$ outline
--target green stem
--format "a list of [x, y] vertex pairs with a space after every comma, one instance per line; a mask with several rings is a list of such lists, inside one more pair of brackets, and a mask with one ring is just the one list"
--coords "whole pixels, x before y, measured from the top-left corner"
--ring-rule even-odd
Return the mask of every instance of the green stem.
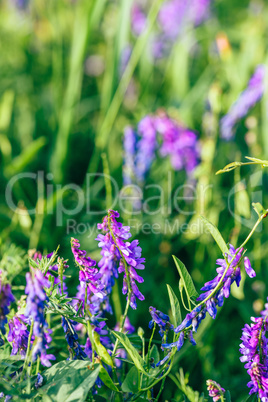
[[154, 326], [152, 332], [152, 334], [149, 341], [147, 355], [147, 369], [149, 370], [150, 357], [150, 353], [151, 347], [152, 342], [156, 328], [156, 324], [154, 321]]
[[87, 321], [87, 330], [89, 338], [90, 338], [92, 351], [92, 364], [94, 367], [94, 363], [95, 357], [94, 355], [95, 353], [94, 340], [93, 331], [89, 321]]
[[27, 370], [27, 368], [29, 360], [31, 348], [31, 340], [33, 332], [33, 328], [34, 322], [33, 320], [31, 323], [29, 335], [28, 340], [26, 354], [25, 359], [21, 376], [21, 381], [23, 381], [24, 376]]
[[158, 394], [155, 400], [157, 402], [159, 399], [162, 392], [163, 391], [166, 378], [166, 377], [162, 379], [161, 386]]

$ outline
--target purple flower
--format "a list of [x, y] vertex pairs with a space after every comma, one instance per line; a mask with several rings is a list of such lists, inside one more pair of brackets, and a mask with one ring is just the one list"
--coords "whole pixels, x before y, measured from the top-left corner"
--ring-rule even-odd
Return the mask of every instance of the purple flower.
[[178, 352], [182, 347], [184, 343], [184, 332], [182, 331], [179, 336], [178, 340], [169, 344], [168, 343], [166, 344], [162, 344], [162, 348], [165, 348], [170, 349], [174, 347], [178, 348], [177, 349]]
[[[163, 157], [169, 156], [174, 170], [180, 170], [184, 169], [190, 175], [199, 162], [199, 147], [196, 134], [169, 117], [163, 111], [157, 115], [149, 115], [144, 117], [138, 125], [137, 133], [132, 129], [128, 127], [125, 131], [124, 145], [125, 161], [123, 172], [124, 184], [138, 183], [143, 184], [155, 158], [156, 149], [160, 148], [160, 155]], [[160, 135], [159, 142], [156, 134]]]
[[234, 133], [234, 128], [236, 124], [241, 118], [245, 117], [250, 109], [262, 98], [264, 90], [265, 67], [262, 65], [258, 65], [253, 75], [249, 81], [247, 88], [242, 92], [237, 100], [231, 107], [227, 114], [221, 119], [221, 137], [227, 140], [233, 139]]
[[91, 259], [91, 258], [86, 256], [86, 251], [80, 249], [80, 245], [78, 239], [71, 238], [71, 249], [74, 256], [76, 262], [80, 269], [79, 274], [80, 286], [84, 287], [88, 286], [89, 290], [98, 298], [103, 299], [105, 295], [103, 291], [103, 287], [100, 281], [101, 276], [98, 270], [95, 266], [97, 262]]
[[[9, 333], [7, 337], [7, 339], [11, 344], [12, 342], [12, 348], [11, 355], [15, 355], [19, 352], [22, 357], [26, 356], [27, 344], [28, 346], [29, 331], [26, 324], [30, 324], [30, 319], [25, 317], [24, 315], [16, 315], [10, 320], [9, 321]], [[33, 341], [34, 340], [34, 336], [33, 335], [32, 340]]]
[[0, 269], [0, 331], [4, 336], [6, 332], [5, 328], [5, 324], [7, 324], [7, 317], [6, 317], [9, 313], [9, 307], [11, 303], [15, 301], [15, 299], [11, 291], [11, 287], [9, 283], [5, 283], [4, 284], [2, 271]]
[[102, 254], [105, 258], [103, 261], [105, 267], [107, 278], [103, 278], [102, 281], [106, 280], [109, 283], [116, 266], [118, 267], [118, 273], [124, 273], [122, 293], [130, 295], [130, 305], [134, 310], [136, 307], [136, 297], [140, 300], [144, 300], [144, 297], [139, 290], [136, 282], [141, 283], [143, 282], [143, 278], [137, 274], [136, 269], [144, 270], [144, 265], [145, 259], [141, 257], [141, 247], [138, 246], [138, 240], [133, 240], [131, 243], [127, 241], [131, 236], [130, 229], [128, 226], [124, 226], [115, 219], [120, 216], [117, 211], [109, 210], [108, 215], [104, 217], [103, 222], [104, 223], [98, 224], [98, 229], [102, 229], [105, 235], [106, 236], [100, 235], [96, 239], [100, 241], [98, 246], [103, 249]]
[[52, 339], [51, 339], [50, 335], [52, 331], [48, 327], [45, 317], [44, 312], [48, 299], [44, 289], [50, 287], [50, 283], [44, 276], [40, 270], [37, 269], [32, 271], [32, 275], [29, 271], [26, 275], [26, 285], [25, 292], [28, 296], [27, 298], [25, 316], [30, 318], [33, 322], [33, 334], [35, 337], [35, 343], [32, 354], [33, 362], [39, 356], [42, 364], [47, 367], [51, 366], [50, 360], [56, 360], [55, 356], [46, 353], [48, 346]]
[[192, 131], [180, 125], [174, 120], [170, 118], [165, 114], [160, 114], [156, 117], [155, 124], [157, 131], [161, 134], [162, 138], [162, 145], [160, 149], [160, 154], [165, 157], [165, 156], [169, 155], [171, 159], [171, 163], [174, 169], [179, 170], [185, 169], [188, 174], [190, 174], [198, 164], [199, 156], [198, 144], [197, 139], [197, 135]]
[[222, 395], [224, 395], [225, 391], [225, 389], [221, 387], [218, 383], [210, 379], [206, 381], [207, 387], [208, 392], [209, 390], [209, 396], [213, 398], [213, 402], [216, 402], [220, 400]]
[[[230, 289], [233, 282], [236, 282], [237, 286], [239, 286], [241, 278], [241, 274], [239, 265], [242, 258], [243, 249], [235, 249], [231, 244], [230, 246], [229, 253], [227, 257], [229, 268], [227, 269], [227, 263], [226, 259], [218, 259], [216, 262], [218, 266], [216, 270], [218, 274], [214, 279], [208, 282], [200, 289], [206, 293], [202, 293], [197, 299], [197, 301], [202, 301], [208, 298], [209, 299], [205, 302], [206, 306], [206, 309], [213, 319], [215, 318], [217, 313], [217, 306], [221, 307], [224, 302], [224, 298], [228, 298], [230, 293]], [[249, 259], [246, 257], [244, 257], [244, 261], [245, 269], [248, 274], [251, 278], [256, 275], [254, 271], [251, 266]], [[222, 281], [220, 288], [210, 297], [209, 297], [213, 291], [218, 285]], [[223, 279], [223, 275], [226, 269], [228, 270]]]
[[42, 387], [44, 379], [43, 378], [41, 374], [39, 373], [38, 372], [37, 377], [35, 384], [35, 388], [37, 389], [41, 387]]
[[240, 358], [241, 362], [246, 363], [244, 367], [245, 367], [252, 380], [247, 385], [250, 389], [249, 395], [256, 393], [262, 401], [268, 401], [268, 362], [267, 358], [268, 354], [268, 340], [266, 336], [266, 332], [268, 328], [267, 315], [264, 318], [251, 318], [252, 324], [250, 325], [246, 324], [242, 331], [242, 336], [241, 338], [242, 342], [240, 345], [240, 353], [243, 355]]
[[123, 176], [123, 181], [124, 185], [128, 185], [132, 183], [133, 183], [133, 179], [135, 178], [135, 162], [136, 148], [137, 136], [134, 130], [130, 127], [126, 127], [124, 131], [124, 155]]
[[85, 352], [82, 349], [78, 341], [78, 335], [70, 321], [68, 320], [63, 316], [62, 317], [62, 324], [65, 335], [65, 338], [68, 344], [68, 347], [73, 360], [84, 360], [87, 356]]
[[151, 329], [155, 323], [159, 326], [160, 330], [159, 331], [160, 336], [163, 338], [165, 331], [174, 329], [173, 325], [171, 325], [169, 321], [170, 321], [169, 316], [165, 314], [153, 307], [151, 307], [150, 306], [149, 311], [152, 317], [152, 319], [149, 323], [149, 328]]
[[135, 163], [135, 173], [137, 178], [140, 183], [144, 181], [153, 161], [155, 157], [155, 153], [157, 146], [156, 129], [154, 124], [154, 120], [153, 116], [148, 115], [141, 120], [138, 125], [138, 132], [140, 139], [137, 144], [137, 151]]
[[134, 3], [132, 7], [131, 14], [131, 25], [132, 31], [135, 36], [138, 36], [142, 34], [146, 27], [147, 20], [146, 15], [138, 3]]

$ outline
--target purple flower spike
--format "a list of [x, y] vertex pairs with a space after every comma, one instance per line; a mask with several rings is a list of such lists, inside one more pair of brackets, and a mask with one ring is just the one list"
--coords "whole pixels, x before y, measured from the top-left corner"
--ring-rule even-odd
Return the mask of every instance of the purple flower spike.
[[231, 107], [227, 114], [222, 118], [221, 123], [221, 137], [226, 140], [231, 140], [234, 135], [234, 128], [236, 124], [241, 118], [245, 117], [250, 109], [262, 98], [264, 90], [265, 67], [262, 65], [258, 65], [253, 75], [249, 81], [248, 86], [241, 94], [236, 102]]
[[89, 289], [97, 298], [104, 299], [105, 293], [103, 290], [103, 286], [100, 280], [101, 275], [99, 274], [98, 269], [94, 266], [96, 266], [96, 261], [92, 260], [91, 258], [86, 256], [86, 251], [80, 249], [80, 245], [78, 239], [71, 238], [71, 249], [73, 253], [76, 262], [80, 269], [79, 274], [79, 278], [81, 287], [86, 287], [87, 285]]
[[142, 277], [136, 273], [136, 269], [143, 270], [145, 259], [141, 257], [141, 248], [138, 244], [138, 240], [134, 240], [131, 242], [126, 241], [131, 237], [130, 229], [128, 226], [124, 226], [116, 220], [120, 216], [117, 211], [109, 210], [108, 215], [104, 217], [103, 222], [104, 223], [98, 224], [98, 228], [103, 230], [104, 235], [98, 235], [99, 245], [102, 249], [103, 258], [99, 264], [106, 276], [101, 279], [106, 281], [110, 289], [114, 282], [114, 277], [117, 277], [117, 273], [124, 273], [122, 294], [130, 294], [130, 306], [134, 309], [136, 309], [136, 299], [144, 300], [144, 297], [138, 288], [136, 282], [141, 283], [144, 281]]
[[251, 380], [247, 385], [250, 389], [249, 395], [257, 394], [262, 401], [268, 401], [268, 358], [267, 360], [268, 352], [268, 340], [266, 336], [266, 333], [268, 329], [267, 309], [261, 313], [263, 318], [251, 318], [252, 324], [250, 325], [246, 324], [242, 331], [242, 336], [241, 338], [242, 342], [240, 345], [240, 352], [242, 355], [240, 358], [241, 362], [246, 363], [244, 366], [251, 378]]
[[206, 381], [208, 392], [209, 390], [209, 396], [213, 398], [213, 402], [216, 402], [220, 400], [222, 395], [225, 393], [225, 389], [221, 387], [218, 383], [212, 380], [208, 380]]
[[[28, 346], [29, 331], [27, 328], [27, 324], [30, 324], [30, 319], [25, 317], [24, 315], [17, 315], [12, 318], [9, 322], [9, 333], [7, 337], [7, 339], [11, 344], [12, 342], [12, 348], [11, 355], [15, 355], [19, 352], [22, 357], [26, 356], [27, 344]], [[32, 337], [32, 342], [34, 339], [34, 337]]]
[[44, 289], [50, 287], [50, 281], [48, 281], [40, 270], [37, 269], [32, 271], [32, 274], [28, 272], [26, 275], [26, 283], [25, 293], [28, 295], [26, 303], [26, 307], [25, 316], [29, 318], [33, 321], [33, 334], [36, 340], [35, 346], [34, 346], [32, 354], [33, 362], [39, 356], [42, 364], [47, 367], [51, 366], [50, 360], [56, 360], [55, 356], [46, 353], [48, 346], [52, 339], [51, 339], [50, 335], [52, 331], [48, 327], [45, 317], [44, 312], [48, 299]]
[[11, 291], [11, 287], [10, 284], [7, 284], [3, 283], [2, 275], [2, 271], [0, 269], [0, 331], [4, 336], [6, 332], [5, 328], [5, 324], [7, 324], [7, 317], [6, 317], [9, 313], [9, 307], [11, 303], [15, 301], [15, 299]]

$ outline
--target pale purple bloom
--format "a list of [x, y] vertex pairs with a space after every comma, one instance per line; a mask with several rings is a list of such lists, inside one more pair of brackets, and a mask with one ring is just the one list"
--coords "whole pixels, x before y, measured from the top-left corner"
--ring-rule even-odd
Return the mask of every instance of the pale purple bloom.
[[133, 183], [133, 180], [135, 176], [135, 161], [136, 151], [137, 135], [134, 130], [130, 127], [126, 127], [124, 131], [124, 155], [123, 176], [123, 181], [124, 185], [127, 185]]
[[220, 400], [222, 395], [225, 393], [225, 389], [221, 387], [218, 383], [212, 380], [208, 380], [206, 381], [207, 385], [207, 388], [209, 392], [209, 396], [213, 398], [213, 402], [216, 402]]
[[155, 158], [155, 153], [157, 146], [156, 130], [153, 116], [148, 115], [141, 120], [138, 125], [138, 132], [140, 139], [137, 144], [137, 151], [135, 165], [135, 173], [138, 181], [142, 182], [144, 181], [153, 161]]
[[185, 170], [189, 177], [199, 162], [199, 146], [196, 133], [180, 124], [176, 121], [172, 119], [164, 113], [160, 113], [157, 115], [150, 115], [146, 116], [139, 122], [138, 126], [137, 133], [132, 129], [128, 127], [125, 132], [124, 148], [125, 158], [125, 165], [123, 169], [124, 184], [136, 183], [143, 184], [155, 158], [158, 148], [162, 157], [169, 156], [174, 170]]
[[146, 27], [147, 19], [146, 15], [144, 11], [141, 6], [137, 3], [134, 3], [132, 7], [131, 14], [131, 25], [132, 31], [135, 36], [138, 36], [142, 34]]
[[245, 117], [250, 109], [262, 98], [264, 90], [265, 68], [263, 65], [258, 65], [253, 75], [249, 81], [247, 88], [242, 92], [237, 100], [231, 107], [227, 114], [221, 119], [221, 137], [227, 140], [233, 139], [234, 133], [234, 129], [236, 124], [241, 118]]

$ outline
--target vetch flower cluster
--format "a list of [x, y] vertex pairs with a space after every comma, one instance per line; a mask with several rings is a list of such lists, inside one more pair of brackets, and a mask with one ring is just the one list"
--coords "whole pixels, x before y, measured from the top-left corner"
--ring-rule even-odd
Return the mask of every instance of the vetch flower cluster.
[[35, 343], [32, 354], [33, 361], [35, 361], [39, 355], [41, 363], [45, 366], [49, 367], [51, 364], [49, 360], [55, 360], [55, 356], [46, 352], [48, 346], [51, 341], [51, 332], [45, 319], [44, 312], [48, 298], [44, 289], [50, 287], [50, 283], [39, 269], [36, 269], [26, 274], [26, 283], [25, 293], [28, 294], [26, 307], [25, 316], [31, 318], [33, 325], [33, 334], [35, 337]]
[[62, 324], [65, 335], [66, 340], [68, 344], [69, 350], [73, 360], [83, 360], [88, 357], [87, 356], [85, 352], [82, 349], [78, 341], [78, 335], [73, 327], [73, 326], [69, 320], [67, 320], [63, 315], [62, 320]]
[[11, 287], [9, 283], [4, 283], [3, 273], [0, 269], [0, 347], [4, 342], [1, 337], [1, 332], [4, 336], [6, 332], [5, 328], [5, 324], [7, 324], [7, 316], [9, 313], [9, 307], [11, 303], [15, 301], [15, 299], [11, 291]]
[[169, 329], [172, 330], [174, 329], [173, 325], [170, 323], [170, 319], [169, 316], [160, 311], [153, 307], [151, 307], [150, 306], [149, 311], [152, 317], [152, 319], [149, 323], [149, 328], [152, 329], [154, 324], [154, 323], [158, 325], [160, 329], [159, 328], [159, 333], [162, 338], [163, 338], [164, 335]]
[[217, 382], [209, 379], [209, 380], [206, 381], [208, 392], [209, 390], [209, 396], [213, 398], [213, 402], [216, 402], [223, 398], [225, 391], [225, 389], [220, 386]]
[[174, 329], [174, 333], [180, 333], [179, 337], [175, 342], [163, 344], [162, 348], [170, 349], [176, 346], [179, 351], [184, 343], [185, 336], [187, 335], [190, 342], [194, 345], [196, 344], [192, 332], [196, 332], [201, 322], [206, 316], [207, 311], [214, 320], [216, 317], [217, 311], [217, 307], [222, 307], [224, 302], [224, 298], [228, 298], [230, 294], [230, 289], [233, 282], [236, 282], [237, 286], [239, 286], [241, 279], [241, 272], [239, 266], [243, 258], [246, 272], [251, 278], [256, 275], [248, 258], [243, 256], [244, 251], [243, 248], [236, 249], [231, 245], [229, 245], [229, 253], [225, 257], [225, 259], [218, 259], [216, 262], [218, 266], [216, 270], [218, 274], [214, 279], [208, 282], [200, 289], [204, 291], [196, 300], [200, 302], [191, 312], [187, 313], [185, 318], [178, 327]]
[[246, 368], [251, 380], [247, 385], [250, 389], [249, 395], [256, 394], [258, 395], [262, 402], [268, 402], [268, 340], [266, 336], [266, 332], [268, 329], [268, 314], [267, 303], [266, 305], [266, 309], [261, 313], [262, 317], [256, 318], [252, 317], [251, 320], [252, 321], [251, 325], [246, 324], [242, 331], [242, 336], [241, 338], [242, 342], [240, 345], [240, 352], [242, 355], [240, 358], [241, 362], [246, 363], [244, 367]]
[[[30, 325], [30, 319], [21, 314], [22, 315], [16, 315], [11, 319], [10, 319], [8, 324], [9, 326], [9, 331], [7, 339], [12, 344], [12, 348], [11, 355], [15, 355], [19, 352], [22, 357], [26, 356], [29, 334], [30, 334], [27, 325]], [[31, 341], [34, 342], [34, 337], [33, 335]]]
[[106, 279], [109, 283], [111, 275], [111, 267], [112, 269], [112, 273], [115, 268], [114, 264], [119, 262], [118, 267], [118, 273], [124, 273], [122, 294], [127, 294], [127, 299], [129, 298], [130, 306], [134, 309], [136, 309], [136, 298], [142, 301], [144, 297], [138, 288], [136, 282], [141, 283], [144, 281], [142, 277], [137, 274], [136, 269], [143, 270], [145, 259], [141, 257], [141, 247], [138, 246], [138, 240], [134, 240], [130, 242], [126, 241], [131, 237], [130, 228], [117, 221], [120, 215], [117, 211], [109, 210], [108, 215], [104, 217], [103, 222], [104, 223], [98, 224], [98, 229], [102, 229], [104, 234], [99, 234], [96, 240], [100, 241], [99, 245], [102, 249], [102, 255], [106, 258], [103, 261], [108, 278]]
[[[159, 12], [157, 20], [158, 24], [158, 30], [153, 33], [150, 45], [151, 45], [151, 52], [154, 58], [161, 58], [169, 53], [176, 40], [184, 34], [188, 27], [197, 26], [199, 25], [209, 18], [210, 12], [210, 0], [170, 0], [163, 3]], [[145, 30], [147, 23], [147, 10], [141, 4], [136, 1], [133, 5], [131, 15], [131, 23], [132, 33], [137, 36], [141, 35]]]
[[265, 68], [263, 65], [258, 65], [253, 75], [249, 81], [247, 88], [242, 92], [237, 100], [231, 107], [227, 114], [221, 119], [221, 137], [226, 140], [232, 139], [234, 135], [234, 128], [237, 122], [242, 118], [246, 116], [248, 112], [262, 97], [264, 92], [264, 88]]
[[137, 183], [141, 184], [144, 182], [154, 160], [157, 149], [160, 151], [160, 156], [164, 157], [169, 156], [173, 167], [177, 171], [185, 169], [187, 176], [191, 174], [198, 163], [199, 159], [199, 148], [196, 133], [180, 124], [163, 112], [160, 112], [156, 115], [149, 115], [144, 117], [138, 124], [137, 133], [133, 128], [127, 127], [125, 131], [124, 142], [124, 156], [123, 179], [125, 184]]

